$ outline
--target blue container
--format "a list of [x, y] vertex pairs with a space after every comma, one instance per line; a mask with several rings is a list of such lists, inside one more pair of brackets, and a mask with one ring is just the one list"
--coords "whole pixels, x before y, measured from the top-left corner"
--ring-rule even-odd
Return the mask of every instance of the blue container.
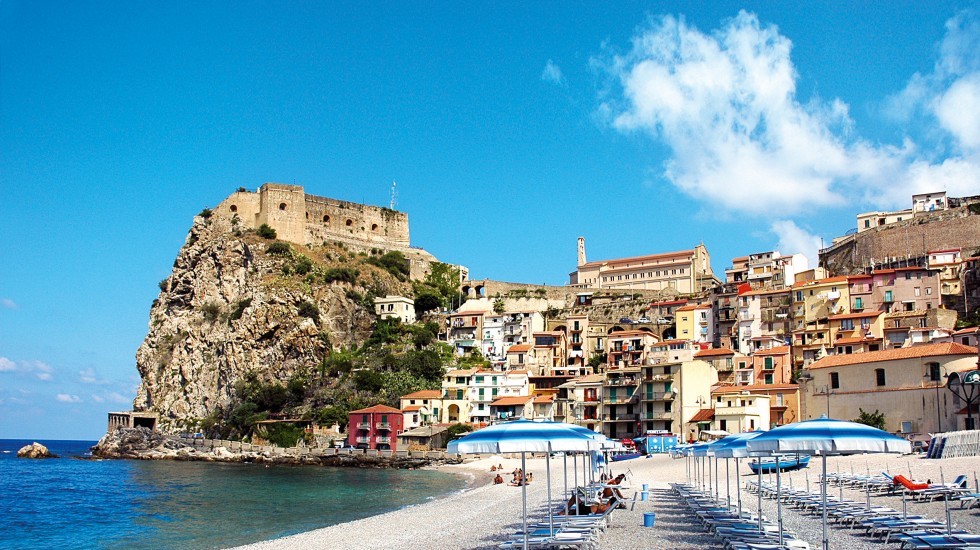
[[646, 512], [643, 514], [644, 518], [644, 527], [654, 527], [656, 514], [652, 512]]

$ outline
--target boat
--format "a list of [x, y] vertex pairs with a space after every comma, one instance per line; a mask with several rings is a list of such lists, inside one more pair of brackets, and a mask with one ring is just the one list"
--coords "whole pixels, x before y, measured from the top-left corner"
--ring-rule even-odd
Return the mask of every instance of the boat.
[[620, 461], [632, 459], [637, 458], [644, 456], [643, 453], [636, 452], [634, 453], [625, 453], [613, 455], [611, 461]]
[[[792, 456], [783, 456], [778, 458], [778, 468], [783, 471], [806, 468], [811, 460], [809, 455], [796, 455]], [[749, 466], [753, 473], [759, 473], [760, 466], [762, 473], [770, 473], [775, 472], [776, 467], [776, 460], [773, 458], [765, 458], [755, 461], [749, 462]]]

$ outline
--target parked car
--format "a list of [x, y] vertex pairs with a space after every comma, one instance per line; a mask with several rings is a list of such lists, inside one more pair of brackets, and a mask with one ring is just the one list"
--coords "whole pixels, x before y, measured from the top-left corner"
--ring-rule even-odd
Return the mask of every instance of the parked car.
[[657, 319], [657, 324], [670, 324], [670, 321], [667, 319], [662, 317]]
[[634, 324], [634, 321], [629, 318], [625, 317], [621, 318], [619, 320], [620, 323]]
[[640, 317], [637, 322], [640, 323], [649, 323], [651, 322], [649, 318], [645, 317]]

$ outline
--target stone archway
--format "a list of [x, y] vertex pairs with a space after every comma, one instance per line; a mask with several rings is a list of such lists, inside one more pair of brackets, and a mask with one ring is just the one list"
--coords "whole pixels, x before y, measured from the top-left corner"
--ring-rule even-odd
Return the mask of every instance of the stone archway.
[[460, 407], [455, 404], [451, 404], [448, 409], [448, 422], [459, 422], [460, 412]]

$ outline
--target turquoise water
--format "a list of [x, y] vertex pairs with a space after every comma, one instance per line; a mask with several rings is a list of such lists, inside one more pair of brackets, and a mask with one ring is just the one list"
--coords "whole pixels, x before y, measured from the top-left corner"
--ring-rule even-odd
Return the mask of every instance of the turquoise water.
[[82, 460], [93, 441], [40, 441], [63, 458], [46, 460], [17, 459], [15, 452], [30, 441], [0, 439], [0, 548], [220, 548], [270, 539], [382, 513], [462, 489], [465, 482], [458, 477], [434, 471], [418, 471], [314, 467], [302, 467], [158, 461]]

